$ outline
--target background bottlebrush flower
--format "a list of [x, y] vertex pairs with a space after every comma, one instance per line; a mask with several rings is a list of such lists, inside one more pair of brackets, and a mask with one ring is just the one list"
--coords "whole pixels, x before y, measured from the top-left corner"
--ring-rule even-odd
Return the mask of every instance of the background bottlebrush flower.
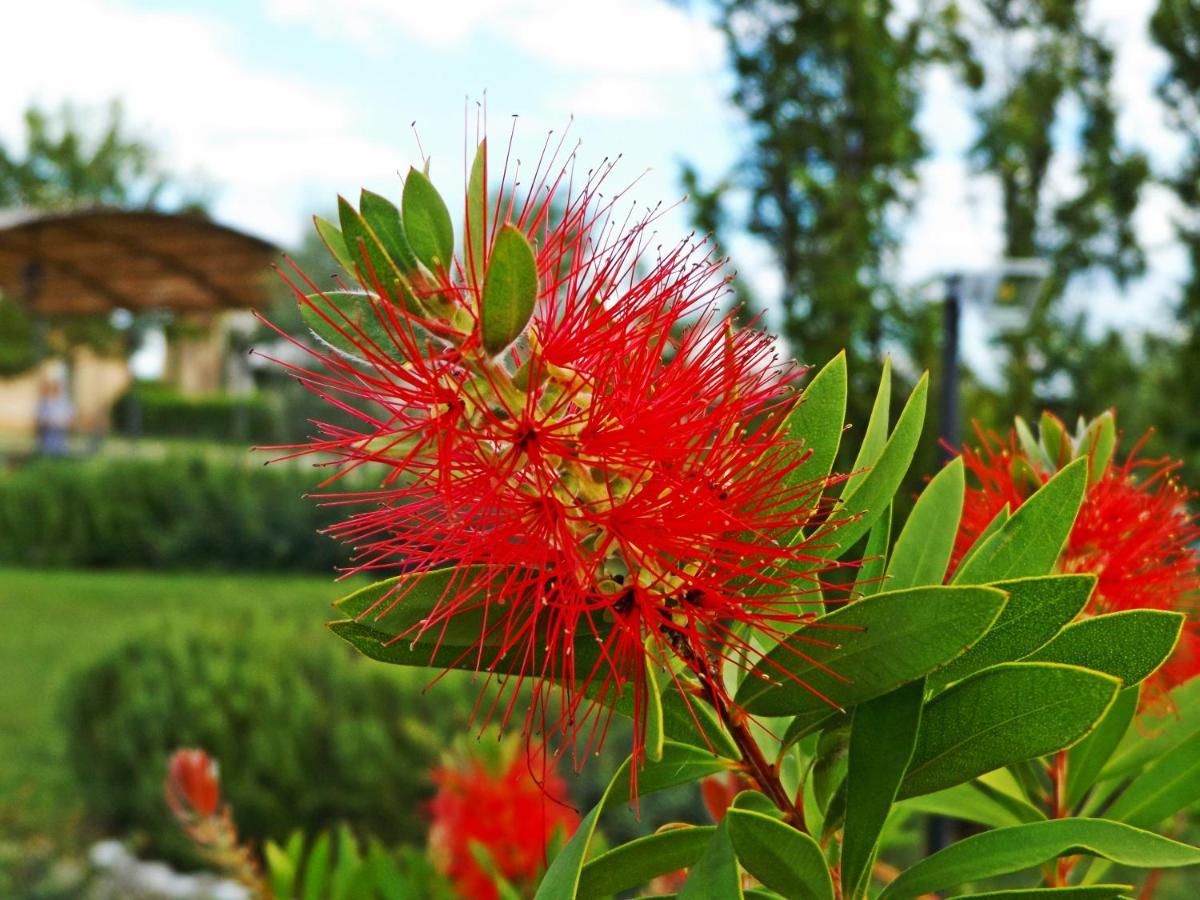
[[[293, 374], [358, 425], [319, 424], [319, 434], [291, 453], [321, 455], [333, 471], [324, 500], [353, 510], [331, 533], [356, 547], [354, 572], [420, 572], [460, 567], [432, 614], [398, 640], [437, 643], [449, 624], [474, 616], [480, 629], [459, 661], [508, 676], [509, 694], [482, 711], [507, 722], [523, 684], [534, 683], [525, 728], [571, 747], [590, 720], [587, 741], [601, 740], [608, 724], [590, 716], [602, 699], [629, 690], [633, 698], [637, 757], [644, 739], [647, 659], [676, 656], [719, 692], [725, 688], [710, 670], [718, 657], [745, 664], [753, 631], [774, 635], [808, 615], [798, 603], [827, 567], [815, 549], [831, 522], [801, 538], [821, 487], [796, 477], [806, 447], [781, 426], [795, 402], [798, 370], [777, 357], [773, 339], [756, 329], [738, 329], [722, 305], [729, 281], [703, 241], [655, 250], [655, 212], [624, 218], [599, 190], [611, 164], [576, 180], [573, 159], [561, 167], [548, 145], [531, 175], [507, 158], [500, 189], [490, 194], [485, 140], [466, 193], [464, 251], [452, 257], [448, 213], [414, 185], [429, 185], [422, 173], [410, 172], [401, 212], [364, 193], [361, 214], [342, 201], [342, 231], [324, 223], [321, 232], [344, 265], [358, 273], [362, 294], [320, 293], [298, 273], [294, 278], [305, 317], [324, 341], [311, 368], [291, 366]], [[336, 490], [340, 478], [367, 469], [379, 487]], [[419, 254], [422, 222], [442, 221], [434, 250]], [[383, 614], [406, 599], [402, 587], [365, 615]], [[550, 712], [543, 685], [561, 684], [566, 698]], [[408, 223], [414, 257], [394, 235]]]
[[438, 791], [430, 803], [431, 823], [429, 842], [431, 857], [436, 867], [450, 878], [461, 897], [477, 900], [494, 900], [499, 894], [488, 868], [517, 888], [533, 886], [544, 868], [548, 848], [556, 842], [568, 840], [579, 824], [579, 815], [565, 804], [565, 784], [553, 769], [538, 765], [536, 770], [512, 742], [507, 742], [492, 761], [459, 753], [432, 773]]
[[1074, 438], [1054, 416], [1042, 416], [1042, 441], [1035, 441], [1024, 422], [1005, 439], [976, 427], [978, 446], [963, 446], [962, 457], [977, 484], [968, 487], [954, 553], [954, 567], [1001, 509], [1015, 510], [1063, 465], [1079, 455], [1092, 457], [1087, 492], [1058, 564], [1061, 571], [1097, 575], [1097, 586], [1087, 612], [1094, 614], [1142, 608], [1174, 610], [1188, 614], [1180, 641], [1170, 660], [1148, 681], [1146, 699], [1152, 699], [1200, 673], [1200, 526], [1188, 507], [1193, 495], [1173, 477], [1178, 464], [1171, 460], [1138, 458], [1139, 443], [1121, 463], [1111, 458], [1116, 426], [1110, 413], [1081, 428]]
[[220, 801], [219, 768], [216, 760], [200, 749], [179, 749], [173, 753], [168, 763], [167, 777], [164, 783], [165, 796], [172, 811], [181, 821], [212, 817], [217, 813]]

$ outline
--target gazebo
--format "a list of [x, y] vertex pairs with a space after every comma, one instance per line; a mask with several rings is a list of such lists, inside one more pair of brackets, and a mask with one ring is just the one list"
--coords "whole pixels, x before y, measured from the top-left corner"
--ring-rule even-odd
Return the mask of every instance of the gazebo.
[[[96, 208], [59, 212], [0, 210], [0, 295], [19, 303], [36, 319], [102, 315], [122, 310], [132, 314], [169, 310], [184, 327], [169, 349], [168, 378], [184, 393], [199, 394], [221, 389], [225, 334], [220, 326], [227, 312], [261, 306], [269, 297], [268, 267], [279, 250], [269, 242], [194, 214]], [[111, 402], [127, 387], [130, 379], [127, 362], [102, 359], [82, 348], [71, 356], [73, 400], [81, 421], [106, 415]], [[0, 381], [0, 429], [25, 431], [44, 372], [36, 371], [20, 378]]]

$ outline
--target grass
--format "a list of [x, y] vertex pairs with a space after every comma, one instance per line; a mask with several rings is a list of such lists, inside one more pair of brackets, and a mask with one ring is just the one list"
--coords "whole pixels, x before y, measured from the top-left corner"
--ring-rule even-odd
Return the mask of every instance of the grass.
[[348, 590], [325, 577], [34, 570], [0, 568], [0, 812], [37, 824], [52, 833], [63, 833], [77, 812], [63, 758], [65, 738], [58, 719], [60, 691], [69, 674], [98, 658], [132, 635], [163, 629], [176, 630], [219, 628], [239, 629], [263, 619], [290, 641], [331, 641], [321, 625], [331, 617], [330, 602]]

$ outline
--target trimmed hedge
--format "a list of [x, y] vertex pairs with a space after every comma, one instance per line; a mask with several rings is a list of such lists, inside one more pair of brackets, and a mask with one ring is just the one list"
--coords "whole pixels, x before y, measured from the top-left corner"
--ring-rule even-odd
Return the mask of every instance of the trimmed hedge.
[[0, 563], [48, 566], [114, 566], [164, 568], [216, 568], [242, 570], [304, 570], [328, 572], [344, 560], [345, 550], [318, 531], [339, 518], [339, 510], [325, 509], [303, 496], [318, 480], [310, 468], [293, 465], [270, 466], [193, 456], [156, 459], [39, 460], [0, 478]]
[[256, 441], [270, 442], [277, 439], [281, 425], [278, 404], [265, 394], [188, 396], [157, 383], [141, 383], [119, 398], [113, 409], [113, 425], [120, 433], [211, 441], [248, 443]]

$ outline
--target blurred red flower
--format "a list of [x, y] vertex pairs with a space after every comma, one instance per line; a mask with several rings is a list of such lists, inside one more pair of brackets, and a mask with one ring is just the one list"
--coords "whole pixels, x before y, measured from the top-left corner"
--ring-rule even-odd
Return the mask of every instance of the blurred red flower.
[[167, 777], [164, 785], [167, 802], [176, 817], [185, 822], [195, 817], [208, 818], [217, 814], [220, 801], [219, 769], [217, 761], [201, 749], [180, 749], [175, 751], [169, 759]]
[[[1181, 611], [1188, 615], [1182, 637], [1171, 659], [1148, 681], [1144, 701], [1153, 701], [1175, 686], [1200, 674], [1200, 525], [1187, 506], [1194, 496], [1173, 477], [1179, 464], [1169, 459], [1138, 459], [1139, 444], [1121, 464], [1108, 460], [1099, 471], [1093, 471], [1081, 508], [1058, 563], [1061, 572], [1096, 574], [1097, 586], [1086, 613], [1095, 614], [1142, 608]], [[1005, 440], [976, 426], [978, 447], [964, 446], [960, 455], [978, 485], [968, 487], [951, 570], [1005, 505], [1013, 512], [1055, 473], [1045, 460], [1032, 458], [1013, 430]], [[1060, 422], [1049, 419], [1065, 435]]]
[[[476, 758], [460, 759], [436, 769], [432, 775], [438, 790], [431, 803], [432, 822], [429, 834], [430, 852], [436, 868], [448, 876], [461, 896], [473, 900], [497, 900], [499, 893], [488, 871], [488, 865], [514, 887], [532, 887], [542, 872], [548, 847], [556, 840], [568, 840], [579, 824], [579, 814], [564, 804], [565, 784], [553, 769], [540, 766], [537, 779], [525, 752], [508, 752], [506, 761], [497, 770]], [[479, 859], [481, 850], [488, 864]]]

